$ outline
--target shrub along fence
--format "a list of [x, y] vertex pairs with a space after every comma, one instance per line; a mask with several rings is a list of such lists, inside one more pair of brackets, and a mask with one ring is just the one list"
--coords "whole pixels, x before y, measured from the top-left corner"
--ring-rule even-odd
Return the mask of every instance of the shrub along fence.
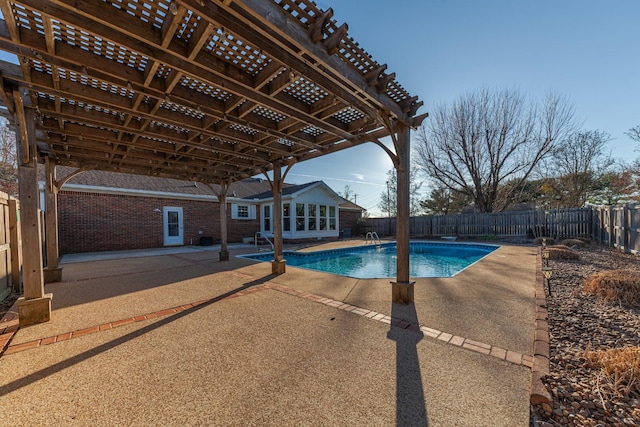
[[[545, 211], [536, 210], [492, 213], [479, 213], [410, 217], [410, 235], [415, 238], [437, 238], [451, 236], [480, 239], [497, 237], [504, 238], [532, 238], [544, 236], [560, 239], [574, 237], [592, 238], [598, 241], [631, 253], [640, 253], [640, 205], [620, 205], [551, 210]], [[361, 230], [365, 232], [375, 232], [380, 236], [390, 236], [396, 233], [396, 217], [383, 218], [368, 218], [364, 226]]]

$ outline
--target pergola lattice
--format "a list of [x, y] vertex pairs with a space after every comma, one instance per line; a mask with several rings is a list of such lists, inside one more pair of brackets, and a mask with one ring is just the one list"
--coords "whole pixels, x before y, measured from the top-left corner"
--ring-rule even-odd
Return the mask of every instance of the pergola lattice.
[[[225, 192], [229, 183], [273, 169], [274, 204], [282, 182], [279, 168], [371, 141], [386, 149], [401, 175], [408, 164], [408, 129], [418, 125], [426, 115], [415, 117], [422, 102], [407, 93], [383, 64], [379, 64], [347, 34], [348, 25], [335, 22], [331, 8], [323, 12], [311, 0], [0, 0], [4, 20], [0, 22], [0, 49], [18, 56], [20, 65], [0, 62], [2, 83], [0, 94], [8, 119], [18, 127], [21, 168], [31, 167], [46, 158], [51, 193], [63, 183], [55, 181], [55, 165], [178, 178], [222, 185], [221, 202], [224, 206]], [[379, 140], [389, 135], [394, 139], [396, 153], [391, 152]], [[21, 188], [22, 209], [28, 189], [26, 182]], [[21, 181], [33, 180], [21, 174]]]

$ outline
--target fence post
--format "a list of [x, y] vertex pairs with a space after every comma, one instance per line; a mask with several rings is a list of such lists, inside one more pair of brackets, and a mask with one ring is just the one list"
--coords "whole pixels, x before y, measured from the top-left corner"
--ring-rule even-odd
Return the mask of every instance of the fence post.
[[604, 226], [605, 228], [604, 219], [605, 215], [604, 214], [604, 209], [602, 206], [599, 210], [600, 215], [600, 220], [599, 224], [600, 230], [599, 228], [600, 234], [599, 232], [600, 236], [599, 243], [602, 244], [604, 243]]
[[630, 217], [629, 212], [629, 205], [625, 204], [623, 207], [622, 235], [623, 239], [624, 251], [626, 253], [630, 253], [630, 230], [629, 221]]
[[14, 293], [22, 293], [21, 280], [20, 281], [22, 265], [21, 262], [21, 238], [19, 224], [18, 225], [19, 217], [19, 202], [15, 199], [9, 199], [9, 219], [10, 225], [9, 229], [10, 233], [11, 270], [12, 287]]
[[609, 247], [613, 247], [614, 232], [614, 218], [613, 213], [614, 211], [612, 206], [608, 206], [608, 211], [609, 217], [608, 226], [607, 226], [609, 233], [608, 245]]

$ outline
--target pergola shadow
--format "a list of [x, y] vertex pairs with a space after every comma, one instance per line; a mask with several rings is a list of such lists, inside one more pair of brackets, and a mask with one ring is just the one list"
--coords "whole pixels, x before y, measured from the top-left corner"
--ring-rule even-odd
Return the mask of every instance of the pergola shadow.
[[239, 287], [212, 298], [202, 303], [180, 312], [170, 315], [148, 325], [105, 343], [47, 367], [4, 385], [0, 386], [0, 397], [13, 392], [64, 370], [92, 358], [121, 345], [183, 318], [240, 292], [265, 283], [272, 279], [274, 275], [268, 275], [261, 278], [256, 279], [246, 283]]
[[391, 319], [390, 329], [387, 334], [387, 338], [396, 342], [396, 426], [428, 426], [428, 418], [417, 346], [424, 336], [420, 330], [415, 331], [406, 329], [409, 324], [418, 325], [419, 323], [414, 304], [404, 305], [392, 302]]

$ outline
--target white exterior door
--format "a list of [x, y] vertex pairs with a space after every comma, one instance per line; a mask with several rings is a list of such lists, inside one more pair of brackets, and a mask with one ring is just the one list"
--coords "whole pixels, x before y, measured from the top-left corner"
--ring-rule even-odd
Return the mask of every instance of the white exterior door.
[[163, 207], [164, 244], [165, 246], [182, 245], [184, 244], [183, 231], [183, 211], [181, 207]]

